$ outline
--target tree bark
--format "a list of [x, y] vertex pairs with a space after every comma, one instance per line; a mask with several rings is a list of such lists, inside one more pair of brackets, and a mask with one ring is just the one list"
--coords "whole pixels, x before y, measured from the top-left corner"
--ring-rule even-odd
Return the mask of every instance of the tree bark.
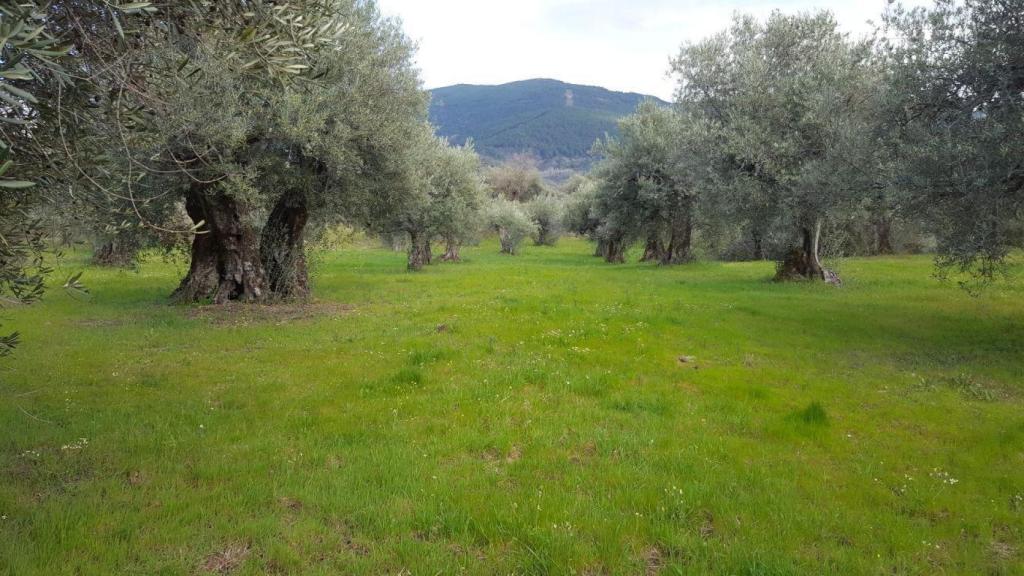
[[186, 212], [195, 225], [202, 225], [194, 234], [191, 246], [191, 259], [189, 272], [171, 296], [172, 300], [187, 303], [198, 302], [212, 297], [218, 285], [217, 256], [215, 246], [215, 239], [207, 218], [203, 196], [204, 192], [195, 186], [186, 193], [185, 204]]
[[692, 213], [687, 205], [681, 213], [673, 218], [671, 229], [671, 238], [669, 248], [664, 252], [660, 261], [661, 265], [676, 265], [688, 262], [691, 258], [692, 236]]
[[408, 256], [408, 270], [419, 271], [426, 265], [432, 264], [432, 252], [428, 235], [418, 232], [410, 232], [410, 246]]
[[608, 244], [607, 240], [601, 239], [597, 239], [594, 255], [594, 257], [606, 258], [608, 249]]
[[93, 264], [98, 266], [111, 267], [118, 267], [122, 268], [130, 266], [134, 263], [137, 250], [135, 243], [116, 236], [100, 245], [95, 252], [93, 256]]
[[641, 258], [640, 262], [651, 262], [656, 261], [660, 262], [664, 258], [665, 248], [661, 239], [661, 235], [657, 232], [653, 232], [648, 236], [643, 255]]
[[510, 233], [505, 229], [499, 229], [499, 241], [501, 245], [501, 253], [512, 255], [517, 255], [517, 247]]
[[825, 269], [821, 264], [819, 254], [821, 226], [820, 220], [812, 227], [801, 227], [802, 242], [800, 247], [792, 250], [783, 262], [779, 263], [776, 279], [780, 281], [805, 280], [821, 280], [827, 283], [836, 285], [841, 284], [841, 280], [833, 271]]
[[625, 263], [625, 257], [626, 245], [625, 238], [621, 237], [617, 237], [607, 240], [607, 246], [605, 254], [605, 261], [609, 263]]
[[310, 292], [307, 260], [304, 247], [304, 233], [309, 217], [307, 196], [303, 190], [286, 191], [278, 200], [270, 214], [262, 234], [260, 246], [260, 255], [269, 290], [276, 298], [287, 299], [301, 299], [309, 297]]
[[765, 254], [763, 244], [763, 233], [756, 225], [752, 230], [751, 234], [753, 246], [753, 258], [757, 261], [765, 260]]
[[[222, 192], [208, 192], [203, 186], [195, 185], [186, 193], [186, 209], [195, 223], [205, 222], [204, 229], [193, 239], [191, 270], [173, 296], [177, 301], [190, 302], [211, 298], [215, 304], [223, 304], [230, 301], [259, 302], [266, 300], [268, 292], [255, 233], [246, 222], [247, 208], [243, 203]], [[210, 274], [211, 264], [214, 272]]]
[[879, 215], [876, 219], [875, 224], [876, 242], [875, 251], [877, 255], [890, 255], [894, 253], [891, 236], [892, 225], [890, 219], [883, 215]]
[[460, 243], [454, 238], [448, 238], [446, 241], [446, 248], [445, 252], [441, 258], [442, 261], [447, 262], [461, 262], [460, 249]]

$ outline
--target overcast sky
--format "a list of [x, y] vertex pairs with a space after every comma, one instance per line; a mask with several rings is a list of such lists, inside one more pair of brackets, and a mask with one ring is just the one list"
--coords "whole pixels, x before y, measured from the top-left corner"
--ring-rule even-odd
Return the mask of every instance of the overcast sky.
[[[377, 0], [385, 15], [401, 17], [406, 33], [419, 44], [418, 62], [428, 89], [459, 83], [496, 84], [532, 78], [552, 78], [573, 83], [603, 86], [615, 90], [639, 92], [670, 99], [673, 84], [666, 75], [669, 59], [684, 41], [697, 40], [726, 27], [736, 10], [764, 17], [776, 8], [788, 13], [818, 9], [831, 9], [845, 30], [860, 36], [870, 32], [869, 20], [877, 20], [888, 0], [728, 0], [715, 2], [695, 0]], [[928, 0], [908, 0], [903, 4], [924, 5]]]

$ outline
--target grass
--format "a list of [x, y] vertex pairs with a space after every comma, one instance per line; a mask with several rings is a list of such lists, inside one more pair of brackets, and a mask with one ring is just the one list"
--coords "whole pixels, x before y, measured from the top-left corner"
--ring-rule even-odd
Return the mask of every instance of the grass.
[[0, 575], [119, 574], [1024, 574], [1024, 288], [1007, 283], [976, 298], [934, 279], [928, 258], [908, 257], [846, 261], [844, 288], [770, 283], [772, 265], [700, 263], [669, 269], [637, 264], [607, 266], [589, 256], [589, 245], [566, 240], [557, 248], [526, 248], [522, 257], [503, 257], [491, 243], [466, 251], [467, 262], [406, 274], [402, 254], [362, 249], [324, 256], [315, 281], [319, 303], [306, 309], [206, 311], [169, 306], [165, 300], [182, 270], [156, 261], [135, 272], [86, 270], [94, 298], [83, 303], [54, 292], [39, 307], [5, 310], [4, 328], [21, 330], [25, 344], [0, 369]]

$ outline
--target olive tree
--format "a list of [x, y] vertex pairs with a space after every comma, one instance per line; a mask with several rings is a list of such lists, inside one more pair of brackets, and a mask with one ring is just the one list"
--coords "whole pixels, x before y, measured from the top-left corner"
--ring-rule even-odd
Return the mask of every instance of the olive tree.
[[491, 201], [487, 209], [486, 218], [488, 225], [498, 233], [502, 253], [510, 255], [518, 255], [520, 246], [525, 239], [537, 233], [537, 226], [533, 223], [520, 204], [502, 198], [498, 198]]
[[486, 172], [485, 179], [493, 196], [516, 202], [526, 202], [544, 193], [545, 189], [542, 177], [534, 162], [526, 156], [516, 156], [499, 165], [491, 168]]
[[923, 216], [937, 237], [941, 270], [958, 269], [986, 282], [1001, 272], [1009, 251], [1024, 244], [1024, 80], [1024, 4], [1019, 1], [937, 0], [932, 8], [907, 10], [897, 5], [884, 15], [881, 48], [890, 72], [892, 107], [899, 113], [890, 129], [897, 131], [901, 145], [898, 168], [894, 175], [895, 186], [908, 192], [912, 209]]
[[461, 147], [450, 146], [447, 140], [434, 135], [432, 126], [424, 125], [405, 159], [407, 167], [400, 184], [409, 190], [403, 195], [402, 205], [394, 210], [392, 227], [408, 235], [409, 243], [408, 266], [409, 270], [419, 270], [433, 261], [431, 242], [439, 238], [446, 244], [442, 260], [452, 262], [460, 260], [460, 248], [463, 242], [473, 237], [480, 228], [483, 199], [483, 186], [479, 176], [479, 159], [471, 144]]
[[563, 233], [564, 217], [564, 199], [549, 192], [535, 198], [526, 204], [526, 211], [530, 218], [536, 226], [537, 232], [534, 239], [537, 246], [555, 246]]
[[[871, 183], [870, 124], [881, 75], [872, 64], [869, 44], [848, 41], [829, 12], [815, 14], [789, 15], [775, 13], [762, 23], [749, 16], [737, 16], [728, 30], [699, 43], [684, 46], [671, 67], [678, 79], [677, 104], [706, 128], [716, 157], [710, 164], [723, 173], [718, 179], [723, 192], [753, 191], [768, 200], [761, 202], [777, 208], [772, 226], [792, 230], [794, 242], [785, 254], [775, 255], [780, 261], [779, 278], [816, 278], [835, 282], [839, 279], [821, 265], [820, 250], [822, 231], [827, 219], [858, 203]], [[743, 205], [743, 197], [733, 200]]]
[[680, 158], [681, 124], [676, 111], [645, 100], [634, 114], [620, 121], [620, 135], [600, 143], [595, 150], [604, 157], [595, 172], [599, 185], [597, 206], [604, 224], [601, 239], [604, 243], [606, 260], [621, 263], [626, 245], [637, 240], [647, 241], [643, 259], [664, 264], [677, 264], [690, 259], [694, 213], [694, 188], [690, 185], [686, 169], [690, 165]]

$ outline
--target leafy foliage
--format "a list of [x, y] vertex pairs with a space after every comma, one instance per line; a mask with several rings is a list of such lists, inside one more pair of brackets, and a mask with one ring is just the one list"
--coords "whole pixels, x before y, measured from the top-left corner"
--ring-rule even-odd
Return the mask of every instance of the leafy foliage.
[[489, 226], [498, 233], [502, 253], [513, 255], [518, 254], [521, 245], [524, 240], [538, 233], [537, 225], [533, 222], [520, 204], [501, 198], [493, 199], [488, 209], [486, 217]]

